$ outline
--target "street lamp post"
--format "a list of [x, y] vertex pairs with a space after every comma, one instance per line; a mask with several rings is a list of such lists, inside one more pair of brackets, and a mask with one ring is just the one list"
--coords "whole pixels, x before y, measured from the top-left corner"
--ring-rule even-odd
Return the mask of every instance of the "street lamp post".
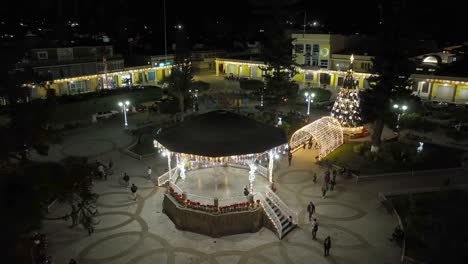
[[310, 94], [307, 92], [305, 94], [307, 104], [308, 102], [307, 111], [307, 116], [311, 115], [310, 114], [310, 103], [313, 102], [313, 97], [314, 99], [315, 95], [314, 93], [310, 93]]
[[127, 108], [130, 104], [129, 100], [124, 102], [119, 102], [118, 105], [123, 108], [122, 109], [124, 114], [124, 128], [127, 129], [128, 127], [127, 117], [126, 113], [128, 110], [128, 108]]
[[399, 130], [400, 117], [402, 113], [403, 114], [406, 111], [408, 107], [405, 105], [401, 105], [395, 104], [394, 103], [393, 108], [398, 111], [397, 114], [398, 112], [397, 118], [397, 122], [396, 129]]
[[191, 89], [190, 88], [189, 93], [191, 93], [192, 99], [192, 106], [193, 112], [196, 112], [196, 106], [198, 103], [198, 89]]

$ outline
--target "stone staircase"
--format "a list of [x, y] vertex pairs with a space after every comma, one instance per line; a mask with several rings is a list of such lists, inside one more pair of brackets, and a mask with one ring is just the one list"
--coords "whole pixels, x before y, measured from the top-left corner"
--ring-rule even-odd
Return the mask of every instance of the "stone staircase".
[[289, 215], [284, 214], [280, 209], [271, 199], [267, 198], [265, 198], [268, 204], [273, 210], [278, 218], [281, 224], [281, 234], [279, 234], [280, 239], [284, 238], [287, 234], [293, 230], [297, 225], [298, 224], [290, 223], [288, 220]]

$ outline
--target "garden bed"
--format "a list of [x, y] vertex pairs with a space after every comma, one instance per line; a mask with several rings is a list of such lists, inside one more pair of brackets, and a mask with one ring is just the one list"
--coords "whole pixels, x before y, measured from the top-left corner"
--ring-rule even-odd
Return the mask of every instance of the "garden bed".
[[416, 170], [430, 170], [459, 167], [461, 164], [461, 159], [464, 152], [460, 150], [444, 147], [431, 144], [425, 143], [422, 151], [418, 153], [418, 144], [410, 144], [394, 141], [396, 142], [386, 142], [382, 144], [381, 151], [377, 154], [371, 153], [367, 144], [344, 144], [330, 154], [324, 159], [339, 166], [346, 167], [363, 175], [389, 173]]
[[468, 256], [468, 243], [466, 243], [466, 234], [468, 234], [468, 227], [465, 223], [468, 216], [468, 212], [465, 208], [468, 197], [468, 190], [444, 190], [446, 191], [402, 195], [398, 196], [390, 197], [391, 202], [402, 220], [405, 232], [406, 246], [406, 256], [427, 263], [465, 263]]

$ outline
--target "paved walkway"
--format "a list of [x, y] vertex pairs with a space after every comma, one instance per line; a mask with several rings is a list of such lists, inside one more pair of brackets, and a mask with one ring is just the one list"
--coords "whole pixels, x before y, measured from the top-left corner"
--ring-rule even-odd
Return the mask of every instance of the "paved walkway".
[[[312, 183], [312, 172], [322, 175], [320, 169], [313, 164], [313, 150], [300, 150], [294, 153], [293, 164], [289, 168], [285, 159], [279, 162], [276, 173], [278, 194], [300, 214], [300, 226], [280, 241], [273, 232], [264, 228], [258, 233], [236, 235], [215, 239], [205, 236], [177, 230], [174, 225], [162, 211], [162, 200], [165, 189], [154, 186], [153, 182], [145, 179], [146, 165], [152, 165], [155, 177], [166, 169], [166, 161], [162, 157], [136, 160], [120, 152], [115, 148], [132, 141], [127, 134], [120, 134], [110, 121], [108, 127], [92, 127], [73, 133], [66, 138], [63, 154], [80, 153], [84, 147], [79, 142], [93, 142], [98, 145], [90, 156], [103, 161], [113, 159], [116, 167], [115, 174], [106, 181], [96, 181], [95, 190], [101, 195], [98, 201], [99, 223], [94, 234], [90, 236], [80, 227], [69, 229], [70, 223], [63, 221], [45, 221], [43, 230], [50, 238], [50, 253], [56, 263], [67, 263], [72, 256], [80, 263], [240, 263], [398, 263], [400, 249], [387, 240], [397, 222], [395, 217], [388, 215], [377, 199], [378, 190], [370, 183], [356, 185], [353, 181], [339, 179], [335, 191], [328, 193], [326, 200], [320, 197], [321, 175], [317, 184]], [[311, 240], [311, 225], [307, 218], [305, 210], [307, 204], [312, 199], [317, 205], [316, 216], [320, 224], [317, 241]], [[137, 201], [132, 201], [130, 192], [124, 188], [121, 178], [125, 170], [131, 177], [130, 182], [135, 183], [139, 188]], [[332, 239], [331, 257], [323, 258], [322, 245], [324, 237], [330, 235]]]

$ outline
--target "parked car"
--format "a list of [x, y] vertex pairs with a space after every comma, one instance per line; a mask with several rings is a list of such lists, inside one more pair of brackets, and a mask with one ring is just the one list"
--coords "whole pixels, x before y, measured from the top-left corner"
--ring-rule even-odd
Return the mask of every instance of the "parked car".
[[108, 119], [108, 118], [118, 114], [120, 112], [113, 110], [109, 111], [107, 111], [99, 112], [95, 114], [96, 118], [101, 119]]

